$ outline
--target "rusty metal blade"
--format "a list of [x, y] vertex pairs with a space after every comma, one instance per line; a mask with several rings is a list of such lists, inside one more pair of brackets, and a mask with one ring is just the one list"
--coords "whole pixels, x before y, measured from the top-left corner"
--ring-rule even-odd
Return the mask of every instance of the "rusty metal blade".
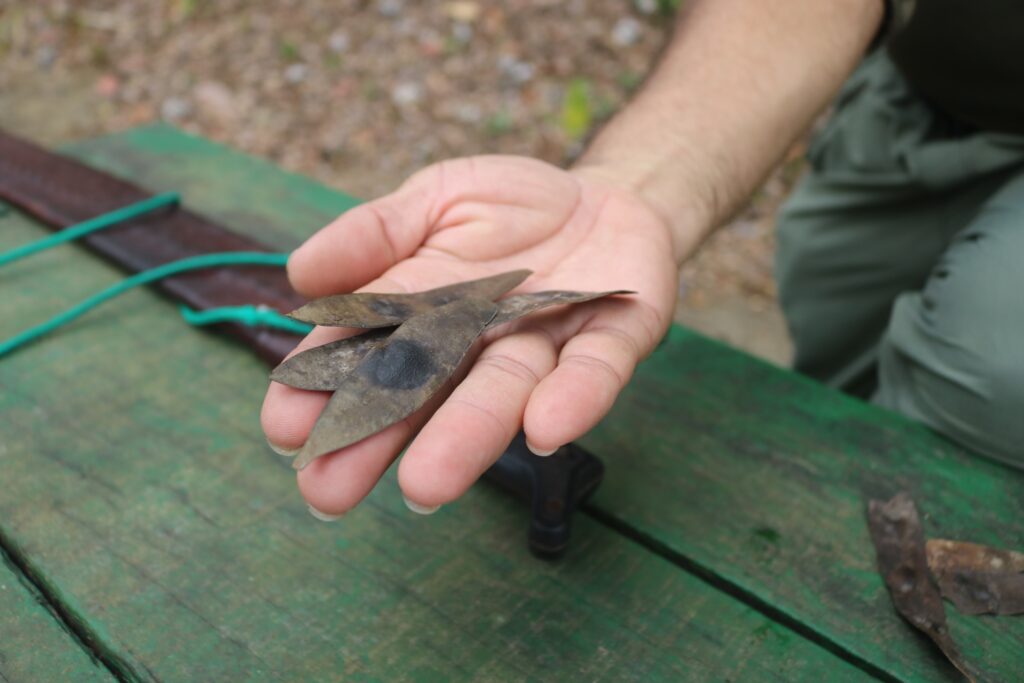
[[901, 492], [888, 501], [870, 500], [868, 508], [868, 527], [876, 550], [879, 568], [896, 609], [905, 620], [928, 636], [939, 648], [953, 665], [969, 680], [974, 680], [956, 644], [949, 633], [941, 595], [928, 569], [923, 531], [917, 509], [909, 494]]
[[314, 300], [288, 314], [294, 319], [315, 325], [365, 328], [379, 328], [399, 325], [414, 316], [459, 299], [472, 298], [493, 301], [523, 282], [533, 272], [529, 270], [517, 270], [481, 279], [457, 283], [436, 289], [413, 293], [355, 293], [330, 296]]
[[619, 290], [600, 292], [584, 292], [560, 290], [530, 293], [512, 296], [498, 302], [498, 311], [488, 327], [494, 327], [533, 313], [545, 308], [558, 305], [581, 303], [613, 295], [628, 294], [636, 294], [628, 290]]
[[953, 603], [961, 613], [972, 615], [986, 614], [1007, 615], [1024, 614], [1024, 553], [998, 549], [974, 543], [931, 538], [926, 544], [927, 563], [935, 577], [943, 597]]
[[388, 329], [378, 329], [309, 349], [301, 352], [285, 360], [270, 373], [270, 380], [300, 389], [326, 391], [332, 391], [338, 388], [342, 382], [368, 353], [382, 345], [394, 330]]
[[320, 456], [352, 444], [409, 416], [437, 392], [455, 371], [472, 344], [495, 314], [498, 307], [492, 302], [476, 299], [462, 299], [419, 314], [396, 329], [381, 346], [372, 350], [340, 384], [315, 424], [313, 430], [293, 464], [296, 469], [301, 469]]

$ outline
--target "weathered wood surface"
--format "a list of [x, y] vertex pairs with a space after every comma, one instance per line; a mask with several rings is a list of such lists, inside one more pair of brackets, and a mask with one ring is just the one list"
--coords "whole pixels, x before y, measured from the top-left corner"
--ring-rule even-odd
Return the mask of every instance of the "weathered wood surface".
[[60, 622], [40, 603], [41, 599], [30, 585], [25, 583], [22, 572], [8, 563], [6, 554], [0, 557], [0, 682], [9, 683], [44, 681], [90, 682], [113, 681], [113, 676], [97, 662], [91, 659], [85, 650], [73, 636], [61, 627]]
[[[902, 681], [960, 680], [929, 643], [906, 626], [893, 610], [877, 568], [865, 521], [866, 500], [871, 497], [887, 499], [900, 490], [909, 490], [919, 506], [928, 536], [974, 541], [1008, 549], [1024, 549], [1024, 473], [965, 452], [917, 424], [726, 349], [697, 335], [675, 327], [666, 343], [645, 363], [609, 418], [582, 443], [604, 458], [609, 471], [594, 503], [595, 512], [629, 533], [653, 540], [668, 557], [684, 558], [736, 589], [776, 608], [839, 647], [873, 663]], [[979, 680], [1024, 681], [1024, 619], [963, 617], [947, 605], [951, 631], [969, 661], [980, 669]]]
[[[144, 680], [339, 680], [353, 681], [564, 680], [822, 680], [862, 680], [865, 673], [616, 532], [581, 516], [569, 556], [559, 564], [542, 563], [527, 555], [524, 508], [483, 486], [430, 519], [405, 511], [393, 478], [386, 479], [363, 507], [331, 526], [312, 519], [298, 498], [289, 464], [265, 448], [257, 421], [267, 368], [227, 340], [184, 326], [172, 305], [145, 290], [130, 294], [0, 363], [0, 426], [5, 442], [0, 467], [0, 527], [65, 599], [100, 657], [125, 678]], [[86, 143], [76, 153], [158, 190], [181, 189], [189, 205], [286, 249], [352, 203], [350, 199], [217, 146], [158, 127]], [[119, 278], [113, 268], [69, 246], [5, 269], [5, 305], [0, 336], [6, 336]], [[42, 234], [26, 220], [8, 215], [0, 231], [0, 249]]]

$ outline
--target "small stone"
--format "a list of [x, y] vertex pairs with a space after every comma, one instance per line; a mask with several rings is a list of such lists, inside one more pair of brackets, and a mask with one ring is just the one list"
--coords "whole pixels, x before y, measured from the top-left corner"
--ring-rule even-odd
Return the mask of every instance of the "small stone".
[[461, 103], [455, 109], [454, 116], [460, 123], [471, 124], [479, 123], [483, 117], [482, 109], [479, 105], [472, 103]]
[[418, 164], [428, 163], [434, 156], [437, 152], [438, 142], [435, 138], [427, 137], [417, 142], [414, 147], [413, 156]]
[[444, 43], [441, 39], [421, 38], [418, 44], [420, 53], [426, 57], [436, 57], [444, 53]]
[[100, 76], [95, 85], [96, 92], [100, 95], [107, 98], [112, 98], [117, 94], [121, 87], [120, 80], [114, 75], [109, 73]]
[[285, 70], [284, 75], [285, 79], [288, 83], [295, 84], [303, 82], [308, 75], [309, 71], [308, 65], [304, 63], [295, 63], [288, 66]]
[[465, 44], [470, 42], [472, 40], [474, 33], [472, 26], [470, 24], [462, 22], [455, 22], [452, 27], [452, 37], [459, 43]]
[[634, 0], [634, 5], [639, 12], [646, 15], [652, 15], [658, 11], [658, 4], [657, 0]]
[[155, 117], [155, 110], [152, 102], [137, 102], [126, 107], [124, 114], [124, 121], [131, 125], [140, 125], [144, 123], [151, 122]]
[[335, 85], [332, 92], [335, 97], [340, 98], [344, 98], [348, 97], [354, 93], [358, 87], [358, 81], [352, 77], [346, 77], [339, 80]]
[[417, 29], [418, 23], [416, 18], [412, 16], [404, 16], [397, 19], [394, 24], [394, 29], [395, 33], [401, 36], [409, 36], [415, 34]]
[[474, 22], [480, 15], [481, 11], [481, 7], [479, 3], [470, 1], [453, 1], [444, 4], [443, 9], [444, 13], [450, 18], [456, 21], [468, 23]]
[[616, 46], [625, 47], [635, 44], [641, 36], [643, 31], [643, 26], [639, 21], [632, 17], [623, 17], [617, 22], [613, 28], [611, 36], [612, 41]]
[[351, 43], [350, 38], [347, 32], [339, 30], [332, 33], [328, 40], [328, 46], [330, 50], [336, 53], [342, 53], [348, 50]]
[[404, 7], [404, 0], [378, 0], [377, 7], [378, 11], [382, 16], [389, 17], [396, 17], [401, 13]]
[[403, 82], [395, 85], [391, 91], [391, 98], [396, 106], [403, 107], [415, 104], [422, 100], [423, 94], [423, 88], [419, 83], [413, 82]]
[[524, 84], [532, 79], [536, 70], [534, 65], [528, 62], [523, 61], [509, 55], [501, 55], [498, 60], [498, 68], [505, 77], [514, 83], [518, 85]]
[[327, 128], [320, 133], [318, 140], [320, 151], [322, 157], [332, 157], [343, 151], [348, 135], [348, 131], [346, 127], [337, 124]]
[[177, 121], [188, 117], [192, 111], [192, 105], [186, 100], [182, 98], [173, 96], [165, 99], [161, 105], [160, 112], [163, 119], [170, 121]]
[[149, 94], [144, 85], [136, 81], [129, 81], [124, 84], [119, 93], [119, 98], [127, 104], [135, 104], [147, 99]]
[[234, 96], [230, 89], [221, 82], [213, 81], [204, 81], [197, 85], [193, 92], [193, 98], [196, 104], [197, 111], [200, 116], [218, 125], [226, 127], [231, 125], [237, 117], [237, 108]]
[[55, 62], [57, 55], [57, 51], [52, 45], [42, 45], [36, 52], [36, 61], [39, 66], [45, 68], [49, 68]]

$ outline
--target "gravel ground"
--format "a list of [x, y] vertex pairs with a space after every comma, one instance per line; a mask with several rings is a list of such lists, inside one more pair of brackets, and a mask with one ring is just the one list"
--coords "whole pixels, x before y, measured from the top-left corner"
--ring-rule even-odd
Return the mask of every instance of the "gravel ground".
[[[383, 194], [424, 164], [452, 156], [482, 153], [525, 154], [563, 165], [578, 155], [585, 136], [626, 102], [652, 64], [672, 24], [657, 0], [504, 0], [500, 2], [380, 0], [143, 0], [0, 0], [0, 125], [49, 145], [162, 120], [271, 160], [362, 197]], [[772, 177], [743, 215], [718, 233], [684, 269], [678, 320], [777, 362], [785, 362], [790, 350], [777, 308], [771, 274], [773, 211], [792, 185], [799, 149]]]

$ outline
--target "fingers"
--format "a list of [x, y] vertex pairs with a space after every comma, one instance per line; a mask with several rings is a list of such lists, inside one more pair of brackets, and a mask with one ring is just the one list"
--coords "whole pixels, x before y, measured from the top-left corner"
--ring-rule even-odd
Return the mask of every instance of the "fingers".
[[398, 473], [399, 483], [406, 498], [419, 506], [430, 508], [450, 502], [463, 494], [504, 451], [522, 424], [523, 413], [530, 395], [541, 379], [555, 367], [556, 351], [551, 338], [538, 331], [524, 331], [499, 339], [486, 347], [468, 374], [413, 441], [401, 462]]
[[[296, 474], [300, 492], [319, 517], [325, 519], [342, 515], [356, 505], [367, 495], [412, 436], [421, 427], [447, 393], [442, 391], [411, 416], [353, 445], [318, 458]], [[271, 381], [263, 405], [261, 420], [266, 437], [272, 448], [283, 455], [293, 455], [304, 444], [316, 421], [330, 397], [330, 392], [316, 392], [297, 389]], [[290, 355], [305, 349], [351, 335], [355, 331], [344, 328], [318, 328], [314, 329]]]
[[[260, 418], [267, 441], [274, 450], [284, 455], [292, 455], [304, 444], [318, 417], [330, 398], [330, 392], [319, 392], [298, 389], [271, 381], [262, 406]], [[364, 331], [353, 328], [335, 328], [318, 326], [308, 335], [288, 354], [289, 358], [304, 350], [358, 334]], [[390, 279], [378, 278], [362, 289], [372, 291], [403, 291], [403, 286]]]
[[[260, 419], [266, 437], [272, 448], [280, 453], [289, 454], [302, 446], [311, 430], [317, 418], [329, 399], [331, 393], [301, 390], [271, 381], [262, 406]], [[299, 343], [297, 347], [287, 356], [290, 357], [304, 350], [353, 335], [357, 330], [346, 328], [335, 328], [317, 327]]]
[[422, 424], [436, 406], [436, 402], [422, 408], [411, 416], [355, 444], [315, 460], [297, 474], [297, 483], [302, 496], [321, 518], [340, 516], [353, 508], [366, 497], [415, 432]]
[[336, 517], [344, 514], [358, 504], [373, 488], [410, 436], [410, 427], [404, 420], [346, 448], [319, 458], [297, 473], [297, 482], [301, 494], [308, 504], [322, 516]]
[[579, 185], [574, 177], [540, 161], [512, 157], [477, 157], [451, 160], [435, 164], [414, 175], [395, 192], [352, 209], [312, 236], [290, 256], [288, 274], [296, 290], [310, 298], [355, 290], [417, 252], [426, 243], [435, 254], [454, 255], [466, 263], [495, 260], [523, 252], [555, 234], [571, 216], [578, 206]]
[[288, 263], [289, 278], [297, 291], [311, 298], [355, 290], [380, 275], [393, 265], [412, 255], [425, 239], [431, 223], [432, 206], [436, 200], [435, 185], [439, 174], [436, 167], [431, 167], [414, 176], [395, 192], [347, 211], [330, 224], [316, 233], [291, 254]]
[[531, 449], [539, 453], [548, 453], [581, 436], [594, 427], [607, 413], [631, 376], [638, 362], [650, 352], [668, 327], [653, 310], [636, 301], [605, 306], [591, 319], [563, 346], [558, 358], [558, 367], [541, 382], [531, 396], [524, 415], [524, 430]]

